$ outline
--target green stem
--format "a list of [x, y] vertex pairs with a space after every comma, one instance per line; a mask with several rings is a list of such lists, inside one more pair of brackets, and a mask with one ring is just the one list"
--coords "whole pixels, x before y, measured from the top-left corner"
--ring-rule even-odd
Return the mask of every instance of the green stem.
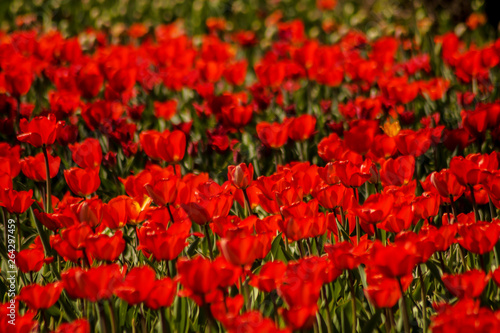
[[419, 273], [419, 278], [421, 286], [420, 285], [421, 290], [422, 310], [423, 329], [423, 333], [427, 333], [427, 327], [426, 308], [426, 293], [423, 275], [421, 266], [419, 265], [417, 266]]
[[116, 325], [116, 318], [114, 305], [112, 300], [107, 300], [109, 301], [106, 301], [111, 318], [110, 317], [111, 323], [111, 331], [112, 333], [116, 333], [117, 332]]
[[51, 199], [51, 189], [50, 172], [48, 156], [47, 149], [45, 144], [43, 144], [42, 147], [43, 152], [45, 161], [46, 173], [46, 185], [47, 191], [46, 195], [47, 197], [46, 204], [46, 213], [51, 213], [52, 206]]
[[210, 235], [208, 223], [207, 222], [204, 226], [205, 230], [205, 236], [207, 240], [209, 251], [210, 259], [212, 260], [214, 259], [213, 252], [212, 243]]
[[477, 222], [479, 221], [479, 217], [476, 200], [475, 199], [474, 189], [472, 185], [469, 185], [473, 207], [474, 214], [475, 218], [476, 223]]
[[244, 195], [245, 203], [245, 208], [247, 216], [252, 215], [250, 214], [257, 215], [252, 210], [249, 198], [245, 187], [244, 189], [242, 189]]
[[331, 333], [333, 332], [332, 325], [333, 321], [332, 319], [330, 306], [328, 298], [326, 296], [326, 291], [325, 293], [326, 287], [326, 285], [321, 288], [321, 297], [325, 303], [326, 304], [327, 320], [327, 333]]
[[354, 283], [352, 275], [347, 271], [348, 278], [351, 295], [352, 307], [352, 316], [353, 322], [352, 331], [353, 333], [357, 332], [357, 318], [356, 299], [355, 294]]
[[163, 308], [161, 308], [157, 311], [159, 311], [160, 320], [162, 329], [162, 333], [170, 332], [170, 329], [167, 329], [167, 325], [168, 325], [166, 320], [164, 312], [166, 310]]
[[404, 329], [405, 333], [410, 333], [410, 328], [408, 315], [406, 303], [404, 297], [404, 292], [400, 278], [398, 277], [397, 279], [401, 293], [400, 304], [400, 311], [403, 318]]
[[97, 305], [99, 313], [99, 322], [101, 330], [101, 333], [108, 333], [107, 328], [105, 320], [105, 313], [103, 305], [101, 302], [98, 302]]

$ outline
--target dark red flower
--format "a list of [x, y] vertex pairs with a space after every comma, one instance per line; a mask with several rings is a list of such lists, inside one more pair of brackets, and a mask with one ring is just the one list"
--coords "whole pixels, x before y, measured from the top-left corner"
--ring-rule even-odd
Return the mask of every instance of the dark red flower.
[[490, 278], [491, 277], [481, 270], [474, 269], [461, 274], [452, 275], [444, 273], [442, 277], [442, 280], [445, 286], [451, 294], [461, 299], [464, 298], [476, 298], [480, 297]]

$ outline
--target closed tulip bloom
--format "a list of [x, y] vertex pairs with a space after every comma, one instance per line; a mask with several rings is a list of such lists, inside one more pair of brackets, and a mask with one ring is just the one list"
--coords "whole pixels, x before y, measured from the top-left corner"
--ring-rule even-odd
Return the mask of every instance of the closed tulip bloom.
[[490, 280], [490, 276], [481, 270], [474, 269], [461, 274], [452, 275], [450, 274], [443, 273], [442, 280], [447, 290], [453, 295], [461, 299], [464, 298], [476, 298], [480, 297], [483, 291]]
[[25, 191], [16, 191], [11, 189], [7, 190], [0, 191], [0, 206], [6, 208], [9, 213], [14, 214], [21, 214], [25, 212], [34, 202], [32, 198], [33, 194], [33, 190]]
[[99, 167], [95, 168], [91, 168], [83, 169], [75, 167], [64, 171], [64, 176], [69, 187], [73, 193], [79, 196], [84, 197], [93, 193], [99, 188], [100, 184], [99, 171]]
[[186, 136], [183, 131], [178, 130], [174, 130], [167, 135], [162, 135], [158, 142], [158, 153], [161, 159], [169, 163], [176, 163], [183, 159], [185, 154], [186, 148]]
[[19, 269], [24, 273], [33, 272], [37, 272], [41, 270], [44, 264], [51, 262], [54, 258], [45, 258], [44, 250], [38, 249], [26, 249], [17, 253], [16, 258], [16, 264]]
[[418, 131], [408, 130], [401, 130], [395, 138], [397, 148], [401, 154], [406, 155], [412, 155], [415, 157], [421, 156], [423, 154], [429, 149], [432, 142], [429, 131], [423, 129]]
[[220, 272], [215, 262], [212, 262], [208, 259], [198, 256], [192, 259], [180, 258], [177, 262], [177, 268], [179, 281], [183, 288], [179, 293], [180, 296], [187, 296], [194, 300], [199, 306], [216, 301], [221, 301], [223, 298], [222, 294], [218, 288], [223, 277], [219, 274]]
[[186, 239], [189, 235], [191, 224], [190, 222], [180, 222], [172, 224], [166, 231], [164, 226], [154, 225], [147, 222], [138, 231], [138, 236], [140, 244], [138, 249], [143, 251], [148, 257], [152, 254], [157, 261], [168, 260], [172, 260], [178, 257], [178, 256], [186, 246]]
[[286, 142], [288, 138], [288, 123], [282, 123], [284, 124], [276, 123], [270, 123], [263, 121], [258, 124], [256, 128], [257, 134], [260, 140], [265, 147], [276, 149], [281, 148]]
[[286, 270], [286, 264], [282, 262], [278, 261], [271, 261], [273, 262], [268, 262], [263, 265], [262, 266], [258, 274], [252, 276], [249, 284], [255, 287], [262, 291], [269, 293], [274, 290], [280, 285]]
[[392, 308], [397, 303], [401, 296], [401, 292], [398, 284], [396, 280], [392, 279], [384, 279], [383, 281], [377, 284], [368, 285], [364, 290], [364, 292], [367, 298], [375, 307], [380, 308]]
[[452, 158], [450, 162], [450, 166], [449, 170], [454, 174], [458, 182], [464, 186], [473, 185], [477, 185], [482, 183], [486, 181], [490, 174], [490, 172], [481, 167], [475, 162], [461, 156], [457, 156]]
[[459, 198], [465, 191], [465, 186], [461, 185], [458, 181], [456, 177], [449, 169], [444, 169], [438, 172], [433, 172], [430, 177], [430, 180], [438, 192], [443, 198], [448, 199], [452, 196], [454, 201]]
[[61, 274], [61, 279], [64, 285], [64, 288], [70, 297], [86, 299], [92, 302], [94, 302], [111, 298], [116, 288], [123, 280], [124, 275], [121, 270], [120, 266], [116, 264], [110, 265], [103, 265], [85, 270], [78, 268], [73, 268], [66, 271]]
[[124, 300], [129, 304], [133, 305], [145, 302], [154, 286], [155, 279], [156, 274], [154, 270], [148, 266], [143, 266], [141, 267], [135, 267], [130, 270], [126, 276], [124, 281], [115, 288], [115, 295]]
[[154, 112], [156, 117], [158, 118], [162, 118], [166, 120], [170, 120], [175, 114], [177, 110], [178, 101], [174, 100], [167, 100], [169, 101], [161, 102], [155, 101], [154, 104]]
[[156, 179], [151, 182], [144, 185], [144, 189], [145, 188], [150, 198], [159, 206], [166, 206], [167, 204], [171, 204], [175, 201], [179, 184], [179, 178], [174, 176], [173, 176], [169, 178]]
[[353, 208], [353, 212], [365, 222], [374, 224], [385, 220], [390, 213], [393, 208], [394, 204], [394, 196], [391, 194], [384, 194], [373, 194], [368, 197], [363, 204], [358, 207]]
[[[39, 153], [33, 157], [30, 156], [21, 161], [21, 169], [24, 175], [32, 180], [41, 182], [46, 180], [46, 170], [45, 159], [43, 153]], [[50, 173], [50, 178], [55, 177], [59, 171], [60, 164], [61, 160], [58, 156], [54, 157], [50, 154], [48, 154], [49, 167]]]
[[56, 129], [60, 122], [58, 123], [55, 116], [50, 113], [48, 117], [43, 116], [39, 116], [34, 118], [28, 122], [25, 118], [21, 119], [20, 123], [20, 127], [21, 133], [16, 137], [19, 141], [28, 143], [36, 147], [42, 147], [42, 145], [50, 145], [54, 143], [57, 134]]
[[102, 151], [101, 146], [98, 140], [93, 138], [87, 138], [86, 140], [80, 143], [76, 143], [72, 145], [68, 145], [68, 147], [72, 153], [73, 160], [79, 167], [84, 168], [95, 168], [101, 166], [102, 156]]
[[314, 134], [316, 125], [316, 118], [311, 115], [306, 114], [293, 119], [290, 123], [288, 130], [288, 134], [290, 139], [294, 141], [303, 141], [309, 139]]
[[334, 162], [336, 172], [340, 180], [344, 186], [349, 187], [359, 187], [369, 180], [372, 176], [370, 169], [372, 162], [369, 160], [367, 160], [360, 165], [357, 165], [348, 160], [344, 161]]
[[124, 251], [126, 243], [122, 235], [122, 230], [117, 230], [114, 236], [109, 236], [104, 234], [96, 235], [90, 235], [87, 239], [86, 237], [85, 245], [87, 253], [93, 258], [97, 260], [114, 261], [117, 259], [120, 254]]
[[224, 124], [231, 128], [237, 129], [241, 129], [247, 125], [251, 121], [253, 114], [253, 106], [249, 105], [245, 106], [246, 105], [231, 104], [233, 105], [223, 106], [221, 109], [221, 116]]
[[177, 293], [177, 282], [167, 277], [159, 280], [157, 280], [153, 283], [153, 287], [146, 300], [145, 301], [146, 306], [151, 309], [157, 310], [163, 307], [167, 307], [171, 306]]
[[481, 255], [492, 251], [499, 239], [500, 235], [500, 228], [495, 220], [491, 223], [480, 221], [479, 222], [458, 228], [458, 232], [461, 237], [456, 240], [464, 247], [464, 248], [473, 253]]
[[78, 88], [82, 94], [84, 98], [90, 99], [94, 97], [98, 94], [101, 89], [103, 84], [104, 78], [99, 69], [98, 63], [88, 61], [82, 68], [78, 73], [76, 80]]
[[62, 236], [64, 240], [68, 242], [73, 248], [77, 249], [81, 249], [85, 247], [87, 238], [93, 234], [91, 227], [86, 223], [80, 223], [64, 229], [62, 232]]
[[44, 286], [37, 284], [33, 284], [23, 287], [20, 292], [18, 298], [22, 302], [26, 303], [29, 308], [35, 310], [43, 309], [47, 309], [54, 305], [58, 300], [63, 289], [63, 284], [60, 282], [54, 282], [56, 283], [51, 283]]
[[427, 219], [430, 217], [436, 216], [438, 214], [440, 203], [440, 196], [434, 193], [430, 192], [425, 192], [420, 196], [415, 198], [412, 202], [412, 209], [416, 218], [421, 219]]
[[262, 254], [269, 252], [271, 243], [266, 242], [267, 235], [248, 235], [245, 233], [235, 234], [222, 238], [219, 242], [219, 244], [222, 254], [226, 260], [234, 265], [241, 266], [250, 265], [257, 259], [262, 258]]
[[253, 179], [253, 175], [254, 171], [253, 166], [251, 163], [247, 166], [244, 162], [236, 166], [228, 166], [228, 179], [236, 188], [241, 189], [245, 189], [252, 183]]
[[400, 278], [411, 274], [418, 261], [417, 256], [405, 247], [396, 245], [383, 246], [380, 242], [374, 244], [371, 253], [371, 259], [370, 263], [386, 277], [391, 278]]
[[411, 154], [406, 156], [401, 156], [395, 159], [389, 159], [384, 162], [381, 169], [380, 174], [381, 181], [383, 186], [393, 185], [394, 186], [399, 186], [404, 185], [408, 183], [412, 180], [415, 169], [415, 159]]

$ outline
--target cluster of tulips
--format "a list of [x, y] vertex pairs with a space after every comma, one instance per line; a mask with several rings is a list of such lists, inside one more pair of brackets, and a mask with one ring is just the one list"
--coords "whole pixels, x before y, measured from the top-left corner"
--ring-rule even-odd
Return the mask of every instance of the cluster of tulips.
[[[391, 36], [370, 39], [361, 31], [347, 29], [334, 44], [307, 37], [302, 20], [284, 20], [278, 11], [266, 18], [267, 47], [254, 31], [227, 32], [224, 18], [209, 19], [207, 35], [190, 37], [180, 22], [149, 28], [140, 24], [133, 25], [119, 43], [102, 31], [88, 29], [77, 37], [64, 38], [58, 31], [23, 30], [0, 33], [0, 204], [2, 215], [0, 332], [215, 332], [280, 332], [305, 331], [323, 332], [500, 331], [500, 221], [497, 214], [500, 207], [500, 104], [496, 80], [500, 74], [500, 39], [480, 45], [468, 44], [453, 32], [431, 38], [428, 48], [409, 37]], [[336, 1], [317, 1], [321, 10], [333, 9]], [[14, 262], [15, 280], [8, 279]], [[5, 292], [15, 285], [15, 297]]]

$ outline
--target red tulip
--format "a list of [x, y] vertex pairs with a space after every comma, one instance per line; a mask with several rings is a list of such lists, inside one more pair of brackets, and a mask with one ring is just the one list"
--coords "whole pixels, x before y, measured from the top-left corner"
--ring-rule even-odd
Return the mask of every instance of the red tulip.
[[246, 189], [252, 183], [253, 179], [253, 175], [254, 171], [253, 166], [251, 163], [247, 166], [246, 164], [242, 163], [236, 166], [228, 166], [228, 179], [236, 188], [241, 189]]
[[288, 123], [272, 123], [272, 124], [263, 121], [258, 124], [256, 128], [257, 134], [261, 142], [267, 147], [275, 149], [281, 148], [286, 142], [288, 138]]
[[246, 75], [248, 63], [246, 60], [241, 60], [243, 61], [239, 61], [232, 64], [228, 64], [225, 69], [223, 75], [227, 82], [232, 85], [237, 86], [241, 85], [244, 83]]
[[476, 298], [480, 297], [490, 278], [491, 277], [481, 270], [474, 269], [461, 274], [452, 275], [444, 273], [442, 277], [442, 280], [447, 290], [453, 295], [461, 299], [464, 298]]
[[167, 135], [162, 135], [158, 142], [158, 151], [160, 158], [169, 163], [176, 163], [183, 159], [185, 153], [186, 147], [186, 136], [183, 132], [178, 130], [174, 130]]
[[411, 155], [407, 155], [405, 156], [401, 156], [395, 159], [389, 159], [384, 162], [381, 169], [380, 174], [381, 181], [383, 186], [393, 185], [394, 186], [399, 186], [404, 185], [408, 183], [412, 180], [415, 169], [415, 158]]
[[85, 248], [87, 238], [91, 236], [93, 232], [91, 228], [88, 224], [84, 223], [80, 223], [64, 229], [62, 232], [62, 238], [66, 241], [75, 249], [80, 249]]
[[143, 266], [141, 267], [134, 267], [126, 274], [125, 280], [116, 286], [114, 292], [117, 296], [127, 302], [128, 304], [133, 305], [141, 303], [145, 301], [153, 289], [156, 277], [156, 274], [154, 270], [148, 266]]
[[33, 194], [33, 190], [30, 189], [29, 191], [24, 191], [6, 190], [0, 191], [0, 206], [5, 207], [9, 213], [14, 214], [22, 214], [32, 205], [34, 201], [32, 198]]
[[56, 121], [56, 117], [50, 113], [48, 117], [40, 116], [33, 118], [29, 123], [25, 118], [21, 119], [20, 123], [20, 127], [21, 133], [17, 137], [18, 140], [22, 142], [26, 142], [36, 147], [42, 147], [42, 145], [49, 145], [53, 144], [56, 138], [56, 130], [58, 126], [63, 123]]
[[370, 264], [386, 277], [391, 278], [401, 278], [411, 274], [418, 261], [417, 256], [408, 249], [402, 246], [394, 245], [383, 246], [380, 242], [376, 242], [372, 248]]
[[159, 280], [157, 280], [153, 283], [153, 287], [151, 291], [145, 301], [146, 306], [151, 309], [157, 310], [163, 307], [167, 307], [171, 306], [177, 293], [177, 282], [167, 277]]
[[104, 234], [96, 235], [91, 235], [85, 239], [85, 247], [88, 255], [94, 259], [99, 260], [111, 261], [115, 261], [118, 257], [124, 250], [126, 245], [122, 235], [122, 230], [117, 230], [114, 236], [109, 236]]
[[86, 319], [79, 319], [69, 323], [64, 323], [58, 326], [57, 330], [53, 333], [90, 333], [91, 331], [91, 327], [89, 323]]
[[219, 241], [221, 252], [225, 259], [232, 264], [238, 266], [243, 266], [252, 264], [257, 259], [262, 259], [271, 250], [271, 238], [264, 234], [258, 235], [249, 235], [244, 232], [235, 232], [230, 235], [227, 235]]
[[76, 143], [73, 145], [68, 145], [68, 147], [72, 153], [73, 160], [79, 167], [84, 168], [95, 168], [101, 166], [102, 156], [102, 151], [101, 146], [98, 140], [93, 138], [87, 138], [86, 140], [80, 143]]
[[193, 259], [180, 258], [177, 262], [177, 269], [180, 282], [184, 289], [178, 294], [181, 296], [187, 296], [191, 298], [200, 306], [207, 303], [211, 303], [215, 301], [221, 301], [223, 297], [221, 292], [218, 288], [221, 281], [222, 276], [219, 275], [219, 271], [214, 263], [207, 259], [198, 256]]
[[476, 223], [461, 227], [457, 230], [461, 237], [456, 240], [464, 247], [464, 248], [473, 253], [482, 255], [483, 254], [492, 251], [499, 239], [500, 235], [500, 228], [496, 222], [489, 223], [480, 221]]
[[63, 285], [60, 281], [42, 286], [38, 284], [33, 284], [26, 286], [22, 288], [19, 294], [18, 299], [26, 303], [29, 308], [35, 310], [43, 309], [47, 309], [54, 305], [58, 300], [63, 289]]
[[[21, 161], [21, 168], [24, 175], [29, 178], [35, 181], [46, 181], [47, 176], [46, 173], [46, 168], [44, 154], [40, 153], [32, 157], [27, 157]], [[50, 154], [48, 154], [49, 165], [50, 173], [50, 178], [54, 178], [59, 171], [60, 164], [61, 160], [58, 156], [54, 157]]]
[[454, 201], [459, 198], [465, 191], [465, 187], [458, 182], [456, 177], [449, 169], [444, 169], [439, 172], [433, 172], [430, 176], [430, 180], [438, 192], [443, 198], [448, 199], [452, 196]]
[[277, 288], [281, 283], [284, 274], [286, 270], [286, 266], [283, 262], [277, 261], [272, 261], [264, 264], [261, 268], [258, 275], [253, 275], [250, 281], [250, 284], [255, 287], [262, 291], [269, 293]]
[[423, 129], [418, 131], [408, 130], [401, 130], [395, 138], [397, 148], [401, 154], [406, 155], [413, 155], [415, 158], [423, 154], [429, 149], [432, 142], [430, 135], [430, 131]]
[[182, 251], [186, 245], [186, 239], [189, 235], [191, 223], [187, 222], [178, 222], [171, 225], [167, 231], [165, 227], [146, 222], [138, 231], [139, 245], [138, 249], [142, 250], [148, 257], [152, 254], [157, 261], [166, 260], [174, 260]]
[[96, 96], [99, 92], [101, 90], [104, 79], [99, 69], [98, 65], [94, 62], [89, 61], [79, 71], [76, 79], [78, 88], [84, 97], [90, 99]]
[[99, 188], [100, 184], [99, 171], [99, 167], [95, 168], [91, 168], [83, 169], [75, 167], [64, 171], [64, 176], [67, 183], [72, 192], [77, 195], [84, 197], [93, 193]]
[[370, 179], [372, 175], [370, 170], [372, 163], [370, 160], [367, 160], [360, 165], [357, 165], [347, 160], [345, 161], [334, 162], [335, 169], [340, 180], [344, 186], [349, 187], [359, 187], [365, 183], [366, 181]]
[[24, 273], [32, 272], [36, 272], [40, 271], [45, 263], [51, 262], [54, 258], [45, 258], [44, 250], [38, 249], [26, 249], [17, 253], [16, 258], [16, 264], [19, 269]]
[[414, 214], [416, 218], [421, 219], [427, 219], [430, 217], [437, 216], [440, 204], [440, 198], [438, 195], [431, 192], [425, 192], [420, 196], [415, 198], [412, 202], [412, 209]]
[[391, 212], [393, 208], [395, 200], [393, 194], [372, 194], [367, 198], [363, 204], [357, 207], [353, 208], [353, 212], [365, 222], [373, 224], [378, 223], [386, 219]]
[[153, 180], [153, 182], [145, 184], [144, 186], [150, 198], [159, 206], [166, 206], [167, 204], [171, 204], [175, 201], [177, 194], [179, 183], [179, 178], [174, 176], [172, 177]]
[[163, 102], [159, 102], [155, 101], [154, 104], [154, 112], [156, 117], [158, 118], [162, 118], [166, 120], [170, 120], [176, 113], [177, 111], [177, 107], [178, 103], [177, 100], [170, 100]]
[[303, 141], [308, 139], [314, 134], [315, 130], [316, 123], [316, 119], [313, 115], [306, 114], [292, 119], [288, 128], [288, 134], [290, 139], [294, 141]]
[[64, 285], [64, 289], [69, 296], [73, 298], [82, 298], [94, 302], [111, 298], [117, 285], [120, 284], [125, 274], [121, 272], [120, 266], [116, 264], [110, 265], [103, 265], [92, 268], [88, 270], [84, 270], [80, 268], [73, 268], [66, 271], [61, 274], [61, 279]]

